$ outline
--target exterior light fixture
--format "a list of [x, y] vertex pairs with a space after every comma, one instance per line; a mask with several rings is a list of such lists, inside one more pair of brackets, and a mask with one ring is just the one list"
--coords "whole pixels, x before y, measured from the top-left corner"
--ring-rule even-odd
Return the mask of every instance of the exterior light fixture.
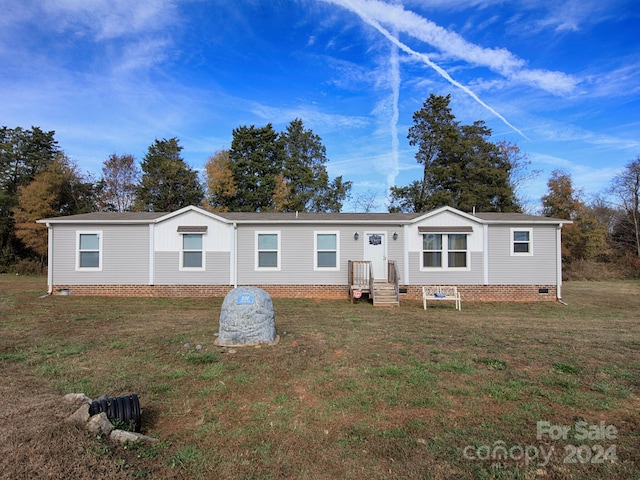
[[392, 238], [394, 239], [392, 240], [397, 240], [398, 238], [398, 233], [396, 232], [394, 232]]
[[358, 232], [355, 232], [353, 238], [355, 239], [353, 240], [357, 240], [359, 239], [359, 235]]

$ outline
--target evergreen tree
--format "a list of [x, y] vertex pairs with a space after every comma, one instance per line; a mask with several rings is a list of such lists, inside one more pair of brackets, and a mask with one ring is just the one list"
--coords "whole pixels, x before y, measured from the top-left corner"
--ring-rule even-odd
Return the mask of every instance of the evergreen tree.
[[336, 212], [341, 210], [342, 204], [351, 187], [351, 182], [343, 182], [341, 176], [329, 183], [329, 176], [325, 165], [327, 161], [325, 148], [320, 137], [304, 127], [302, 120], [294, 119], [280, 137], [283, 146], [284, 158], [284, 169], [283, 176], [288, 188], [286, 200], [281, 211]]
[[274, 211], [273, 195], [276, 183], [276, 177], [282, 170], [283, 160], [282, 147], [278, 139], [278, 135], [270, 123], [263, 127], [243, 126], [233, 129], [233, 138], [229, 154], [231, 171], [238, 189], [229, 206], [230, 211]]
[[290, 211], [337, 212], [341, 210], [344, 199], [348, 197], [352, 184], [338, 177], [330, 181], [326, 168], [326, 151], [319, 136], [305, 128], [301, 120], [297, 119], [289, 124], [285, 132], [278, 134], [269, 123], [265, 127], [243, 126], [234, 129], [231, 150], [219, 152], [209, 159], [206, 166], [208, 193], [206, 204], [211, 210], [260, 212], [265, 211]]
[[419, 147], [415, 156], [418, 163], [423, 165], [422, 179], [414, 181], [408, 186], [391, 187], [389, 211], [422, 212], [446, 205], [465, 211], [476, 209], [482, 211], [519, 211], [510, 177], [511, 167], [508, 151], [489, 141], [492, 132], [481, 120], [469, 125], [459, 125], [450, 109], [450, 94], [445, 97], [431, 94], [422, 107], [413, 117], [414, 123], [408, 134], [410, 145]]
[[37, 126], [26, 130], [20, 127], [12, 129], [5, 126], [0, 129], [0, 271], [3, 271], [19, 257], [26, 255], [23, 244], [15, 237], [13, 210], [18, 204], [18, 192], [20, 188], [30, 183], [36, 175], [45, 169], [52, 162], [59, 150], [54, 135], [54, 131], [45, 132]]
[[176, 138], [157, 140], [149, 147], [141, 165], [143, 173], [141, 181], [136, 190], [135, 210], [140, 211], [171, 212], [190, 205], [199, 205], [203, 198], [203, 187], [199, 181], [197, 172], [190, 168], [180, 156], [182, 148]]

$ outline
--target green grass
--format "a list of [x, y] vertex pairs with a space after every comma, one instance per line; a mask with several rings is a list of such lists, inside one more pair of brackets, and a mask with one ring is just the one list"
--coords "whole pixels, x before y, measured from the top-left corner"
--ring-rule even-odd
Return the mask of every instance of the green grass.
[[[138, 449], [120, 467], [136, 478], [466, 478], [640, 478], [640, 446], [637, 417], [640, 376], [639, 282], [566, 284], [564, 294], [568, 307], [553, 303], [527, 304], [466, 304], [462, 312], [434, 306], [427, 319], [421, 303], [404, 301], [399, 309], [378, 309], [365, 302], [273, 299], [281, 341], [275, 346], [221, 349], [214, 345], [221, 299], [54, 297], [39, 299], [43, 286], [28, 283], [16, 287], [15, 279], [0, 275], [0, 357], [5, 393], [31, 376], [38, 380], [38, 390], [58, 394], [81, 391], [92, 397], [137, 393], [142, 401], [144, 432], [161, 438], [163, 446]], [[601, 421], [618, 426], [618, 463], [565, 465], [560, 454], [545, 468], [513, 460], [497, 469], [491, 462], [466, 460], [461, 453], [466, 446], [539, 445], [535, 430], [538, 421], [571, 426], [579, 419], [596, 425]], [[114, 462], [126, 459], [99, 444], [85, 455], [114, 455]], [[570, 442], [548, 441], [560, 452]]]

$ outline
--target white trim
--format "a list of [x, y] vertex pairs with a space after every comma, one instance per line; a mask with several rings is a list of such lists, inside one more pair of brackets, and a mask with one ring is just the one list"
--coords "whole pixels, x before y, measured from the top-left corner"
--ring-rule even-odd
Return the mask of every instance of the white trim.
[[[510, 230], [510, 256], [533, 256], [533, 228], [521, 228], [512, 227]], [[520, 241], [516, 242], [514, 238], [514, 232], [529, 232], [529, 238], [528, 242]], [[515, 252], [514, 247], [516, 243], [527, 243], [529, 248], [527, 252]]]
[[[197, 271], [206, 271], [206, 255], [204, 243], [204, 235], [206, 234], [200, 233], [185, 232], [178, 235], [181, 235], [181, 245], [179, 259], [179, 271], [186, 271], [190, 272]], [[201, 255], [201, 267], [184, 267], [184, 255], [186, 251], [192, 253], [199, 252]], [[195, 236], [199, 236], [201, 241], [201, 245], [199, 250], [184, 250], [184, 239], [186, 235]]]
[[[255, 231], [255, 262], [254, 267], [256, 271], [281, 271], [281, 259], [282, 255], [281, 242], [281, 231], [267, 230], [261, 231]], [[260, 267], [259, 264], [259, 235], [277, 235], [277, 258], [276, 267]]]
[[[91, 272], [102, 271], [103, 265], [103, 230], [77, 230], [76, 233], [75, 258], [75, 270], [78, 272]], [[97, 235], [99, 243], [98, 248], [98, 267], [80, 267], [80, 235]]]
[[[419, 233], [423, 238], [420, 250], [420, 271], [424, 272], [443, 271], [449, 271], [453, 272], [464, 271], [471, 271], [470, 262], [469, 237], [471, 233]], [[448, 239], [449, 235], [465, 235], [467, 239], [466, 252], [466, 267], [449, 267], [448, 262], [449, 244]], [[425, 251], [423, 248], [424, 244], [424, 235], [439, 235], [442, 237], [441, 262], [441, 267], [424, 267], [424, 257], [423, 255]], [[461, 250], [452, 250], [452, 252], [461, 252]], [[435, 252], [438, 250], [431, 250]]]
[[[314, 271], [340, 271], [340, 231], [313, 231], [314, 239]], [[335, 266], [331, 267], [324, 267], [318, 266], [318, 250], [317, 241], [318, 235], [335, 235], [336, 239], [336, 246], [335, 250], [336, 256], [336, 261]]]

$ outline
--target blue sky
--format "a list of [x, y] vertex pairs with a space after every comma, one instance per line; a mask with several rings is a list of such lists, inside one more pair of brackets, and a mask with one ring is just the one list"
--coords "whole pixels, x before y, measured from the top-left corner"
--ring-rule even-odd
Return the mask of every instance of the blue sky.
[[[571, 174], [575, 187], [583, 189], [586, 197], [601, 192], [626, 163], [640, 155], [640, 6], [633, 0], [159, 0], [0, 0], [0, 125], [54, 129], [61, 148], [85, 171], [98, 176], [103, 162], [112, 153], [131, 153], [141, 160], [154, 139], [177, 137], [184, 148], [183, 156], [192, 167], [200, 170], [213, 152], [230, 146], [233, 129], [241, 125], [272, 126], [280, 132], [296, 117], [321, 137], [327, 149], [329, 174], [353, 181], [353, 196], [376, 194], [377, 211], [385, 211], [389, 185], [407, 185], [423, 173], [406, 138], [413, 116], [430, 93], [452, 96], [451, 107], [459, 122], [484, 120], [494, 133], [492, 140], [516, 142], [540, 174], [520, 191], [530, 210], [538, 208], [551, 171], [560, 167]], [[343, 211], [354, 211], [353, 204], [347, 203]]]

